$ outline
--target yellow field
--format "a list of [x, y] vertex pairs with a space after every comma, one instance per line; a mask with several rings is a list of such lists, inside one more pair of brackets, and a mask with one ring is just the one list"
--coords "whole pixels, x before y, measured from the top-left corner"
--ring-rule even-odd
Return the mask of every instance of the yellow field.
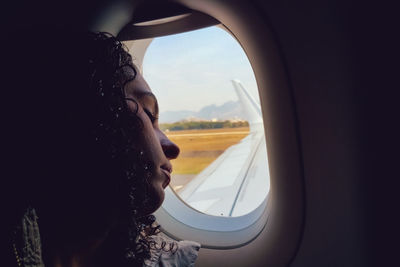
[[243, 128], [228, 128], [220, 129], [198, 130], [177, 131], [165, 133], [171, 140], [180, 147], [181, 152], [178, 158], [172, 161], [173, 169], [173, 174], [196, 174], [200, 172], [211, 163], [229, 147], [237, 143], [246, 136], [249, 134], [249, 127]]

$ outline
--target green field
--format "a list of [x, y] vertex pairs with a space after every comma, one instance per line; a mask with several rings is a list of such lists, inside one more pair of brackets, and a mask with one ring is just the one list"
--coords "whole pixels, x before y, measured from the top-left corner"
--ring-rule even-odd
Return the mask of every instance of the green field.
[[181, 153], [177, 159], [171, 161], [173, 166], [173, 174], [198, 174], [211, 163], [229, 147], [237, 143], [246, 136], [249, 134], [249, 127], [243, 127], [241, 128], [228, 128], [218, 129], [196, 130], [192, 130], [168, 132], [166, 134], [172, 141], [180, 147]]

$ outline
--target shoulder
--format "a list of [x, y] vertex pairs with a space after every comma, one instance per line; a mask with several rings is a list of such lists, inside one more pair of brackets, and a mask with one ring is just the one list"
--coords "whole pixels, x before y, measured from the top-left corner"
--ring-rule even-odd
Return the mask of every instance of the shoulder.
[[[198, 252], [201, 246], [199, 243], [192, 241], [175, 241], [162, 234], [149, 237], [156, 243], [155, 248], [151, 248], [151, 255], [150, 259], [145, 260], [143, 266], [148, 267], [157, 267], [162, 266], [169, 267], [190, 266], [194, 266], [196, 260], [198, 255]], [[164, 243], [166, 249], [159, 249], [162, 243]], [[172, 250], [167, 249], [172, 245], [174, 246]]]

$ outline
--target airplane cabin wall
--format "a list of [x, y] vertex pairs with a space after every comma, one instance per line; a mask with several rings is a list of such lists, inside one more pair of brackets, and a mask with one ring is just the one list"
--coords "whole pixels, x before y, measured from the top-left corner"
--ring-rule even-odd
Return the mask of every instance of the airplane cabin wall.
[[260, 11], [274, 30], [287, 66], [295, 99], [302, 143], [306, 199], [305, 224], [303, 239], [291, 266], [398, 266], [398, 257], [400, 233], [398, 212], [400, 200], [400, 188], [398, 163], [399, 155], [399, 88], [399, 21], [398, 10], [393, 3], [372, 1], [266, 1], [256, 0]]
[[[387, 266], [392, 260], [397, 260], [398, 248], [393, 241], [398, 242], [398, 222], [392, 214], [398, 213], [398, 182], [392, 180], [398, 178], [398, 134], [394, 129], [398, 123], [399, 105], [395, 93], [398, 89], [397, 59], [397, 43], [393, 37], [398, 31], [392, 11], [396, 9], [377, 4], [364, 9], [365, 3], [360, 4], [337, 1], [270, 1], [255, 0], [246, 2], [250, 5], [255, 4], [261, 15], [274, 31], [290, 81], [298, 122], [304, 168], [305, 206], [304, 230], [298, 250], [290, 266], [368, 266], [379, 256], [380, 266]], [[93, 17], [97, 9], [87, 4], [81, 11], [79, 4], [66, 1], [52, 12], [53, 4], [44, 9], [37, 7], [29, 9], [33, 4], [16, 5], [9, 13], [2, 17], [11, 32], [29, 25], [39, 31], [48, 30], [50, 24], [82, 28], [88, 25], [90, 18], [83, 18], [86, 13]], [[241, 254], [250, 264], [253, 257], [262, 257], [265, 240], [258, 239], [250, 254]], [[119, 27], [111, 15], [97, 20], [99, 29], [110, 29], [117, 33]], [[377, 236], [371, 229], [372, 222], [379, 227], [379, 237], [374, 241]], [[216, 258], [207, 258], [198, 263], [217, 262]], [[79, 12], [79, 22], [73, 22], [74, 13]], [[218, 257], [219, 251], [208, 255]], [[264, 29], [258, 29], [261, 36]]]
[[351, 7], [332, 1], [308, 1], [304, 2], [286, 1], [258, 1], [276, 34], [287, 68], [291, 81], [298, 119], [304, 167], [305, 191], [306, 198], [305, 224], [302, 242], [291, 266], [367, 266], [366, 251], [367, 223], [363, 187], [363, 175], [357, 160], [362, 157], [359, 136], [362, 136], [359, 113], [360, 105], [356, 95], [354, 71], [356, 66], [351, 44], [352, 40], [351, 32], [346, 27], [351, 14]]

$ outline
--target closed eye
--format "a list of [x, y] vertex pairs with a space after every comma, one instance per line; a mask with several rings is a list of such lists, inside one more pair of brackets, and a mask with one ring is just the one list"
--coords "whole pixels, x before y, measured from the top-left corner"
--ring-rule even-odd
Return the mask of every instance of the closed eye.
[[145, 109], [143, 109], [144, 111], [150, 119], [153, 124], [158, 118], [158, 117], [153, 115], [149, 110]]

